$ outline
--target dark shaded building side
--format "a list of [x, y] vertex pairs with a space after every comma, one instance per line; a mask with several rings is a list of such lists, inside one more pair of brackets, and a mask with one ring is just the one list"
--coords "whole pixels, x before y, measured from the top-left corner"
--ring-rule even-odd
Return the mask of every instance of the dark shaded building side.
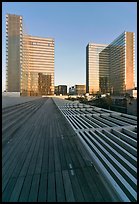
[[63, 94], [61, 95], [67, 95], [67, 86], [65, 85], [57, 85], [59, 86], [55, 86], [55, 92], [53, 92], [57, 95]]

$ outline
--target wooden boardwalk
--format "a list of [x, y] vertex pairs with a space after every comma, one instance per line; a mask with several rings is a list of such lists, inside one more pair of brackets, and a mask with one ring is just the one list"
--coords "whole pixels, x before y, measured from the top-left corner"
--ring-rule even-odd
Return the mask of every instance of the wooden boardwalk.
[[[2, 136], [3, 141], [2, 158], [2, 201], [5, 202], [57, 202], [109, 202], [114, 201], [110, 193], [107, 189], [102, 181], [100, 176], [84, 152], [83, 147], [78, 141], [75, 133], [59, 111], [51, 98], [42, 98], [31, 102], [32, 105], [38, 100], [41, 106], [34, 106], [35, 110], [32, 115], [26, 111], [25, 113], [23, 112], [24, 106], [18, 110], [16, 105], [14, 109], [3, 112], [3, 120], [6, 121], [3, 125], [4, 132]], [[17, 121], [10, 127], [10, 129], [14, 128], [10, 136], [8, 128], [6, 130], [5, 126], [15, 120]], [[23, 124], [20, 119], [22, 113], [26, 119]], [[5, 136], [7, 139], [3, 140]], [[21, 122], [20, 126], [17, 125]], [[18, 111], [15, 114], [14, 111]]]

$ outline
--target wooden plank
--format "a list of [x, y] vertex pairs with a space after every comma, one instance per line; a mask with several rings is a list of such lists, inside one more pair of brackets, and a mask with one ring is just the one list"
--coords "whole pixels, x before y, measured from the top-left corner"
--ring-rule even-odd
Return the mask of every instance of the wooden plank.
[[55, 171], [61, 171], [60, 157], [57, 145], [57, 138], [55, 138], [53, 139], [54, 145], [54, 161]]
[[62, 145], [61, 144], [61, 140], [63, 139], [59, 138], [57, 140], [59, 153], [60, 157], [61, 164], [61, 168], [62, 170], [66, 170], [68, 168], [67, 163], [65, 157], [65, 156]]
[[[76, 138], [78, 136], [76, 136], [74, 131], [73, 130], [67, 122], [62, 116], [60, 120], [58, 120], [57, 124], [58, 124], [60, 131], [61, 129], [61, 134], [63, 134], [64, 132], [64, 135], [67, 139], [68, 138], [69, 141], [68, 142], [70, 149], [73, 149], [69, 152], [71, 152], [71, 156], [74, 163], [74, 166], [78, 167], [80, 166], [84, 166], [86, 165], [82, 156], [81, 157], [81, 152], [80, 154]], [[61, 116], [60, 114], [59, 118]], [[76, 159], [74, 158], [76, 157]], [[66, 135], [65, 133], [66, 132]], [[75, 155], [76, 153], [76, 156]]]
[[22, 167], [26, 158], [27, 155], [25, 154], [23, 154], [23, 158], [22, 156], [18, 161], [17, 159], [17, 166], [16, 164], [13, 172], [11, 176], [14, 177], [18, 177], [20, 173], [20, 172], [22, 169]]
[[[14, 173], [15, 165], [12, 165], [10, 169], [10, 166], [7, 172], [5, 172], [5, 173], [2, 180], [2, 192], [3, 192], [9, 180], [12, 176], [13, 171]], [[20, 158], [22, 162], [23, 154]], [[17, 165], [16, 164], [16, 166], [17, 166]]]
[[8, 184], [5, 189], [2, 195], [2, 202], [8, 202], [12, 193], [14, 186], [16, 182], [16, 178], [10, 178]]
[[[13, 139], [14, 139], [13, 137], [16, 132], [16, 131], [20, 131], [21, 128], [26, 122], [34, 113], [36, 111], [32, 110], [34, 111], [30, 112], [25, 116], [24, 115], [21, 117], [19, 118], [18, 116], [18, 118], [13, 124], [12, 123], [10, 127], [6, 127], [8, 128], [4, 131], [7, 131], [2, 133], [3, 137], [2, 144], [4, 148], [6, 144], [7, 145], [8, 140]], [[7, 136], [4, 136], [5, 135]]]
[[[3, 171], [6, 173], [10, 172], [9, 173], [9, 174], [13, 172], [13, 176], [12, 174], [13, 178], [14, 176], [18, 176], [19, 172], [26, 157], [27, 156], [29, 155], [28, 150], [29, 149], [31, 144], [32, 144], [32, 139], [34, 139], [34, 135], [29, 135], [30, 132], [31, 131], [29, 131], [27, 135], [26, 134], [27, 138], [24, 138], [24, 134], [21, 133], [22, 139], [19, 144], [16, 145], [18, 145], [14, 150], [14, 154], [10, 154], [13, 156], [11, 156], [6, 164], [6, 168], [8, 168], [8, 170], [4, 169]], [[26, 174], [22, 175], [22, 176], [26, 176], [24, 175]], [[29, 129], [30, 130], [30, 127]], [[16, 144], [16, 141], [15, 142]]]
[[[29, 130], [27, 129], [30, 129], [30, 126], [28, 126], [28, 122], [27, 124], [28, 120], [26, 119], [27, 122], [25, 122], [23, 127], [23, 124], [22, 127], [20, 129], [22, 128], [22, 134], [23, 133]], [[33, 126], [35, 121], [35, 123], [39, 121], [37, 120], [35, 120], [36, 114], [35, 115], [35, 117], [33, 117], [28, 118], [30, 122], [33, 120], [34, 120], [33, 124], [32, 122]], [[15, 136], [19, 135], [18, 136], [16, 139], [17, 142], [17, 140], [20, 136], [20, 134], [18, 134], [21, 130], [18, 131], [14, 134], [14, 138], [12, 139], [15, 139]], [[7, 146], [7, 144], [6, 147], [4, 145], [3, 153], [6, 148]], [[15, 124], [18, 125], [18, 124], [19, 123]], [[32, 112], [34, 113], [36, 112]], [[32, 115], [34, 116], [34, 114]], [[26, 136], [26, 133], [25, 134]]]
[[92, 193], [90, 190], [90, 189], [87, 182], [81, 169], [76, 169], [75, 172], [77, 176], [78, 180], [79, 183], [84, 196], [85, 202], [87, 201], [88, 202], [93, 202], [94, 200]]
[[83, 193], [79, 184], [76, 173], [75, 174], [74, 168], [73, 170], [69, 170], [69, 174], [71, 182], [74, 195], [76, 203], [77, 202], [85, 202], [85, 200], [83, 194]]
[[33, 178], [30, 191], [29, 195], [28, 202], [37, 202], [38, 191], [39, 185], [40, 176], [41, 175], [37, 174], [33, 176]]
[[66, 201], [65, 196], [64, 187], [62, 175], [60, 171], [55, 173], [56, 181], [56, 192], [57, 202], [65, 202]]
[[[22, 146], [20, 149], [18, 148], [14, 150], [14, 154], [12, 155], [11, 153], [11, 155], [7, 160], [6, 162], [3, 166], [3, 173], [7, 173], [7, 171], [12, 171], [13, 169], [12, 168], [16, 165], [17, 165], [18, 158], [19, 158], [23, 157], [22, 150], [24, 146], [24, 142]], [[18, 155], [17, 153], [18, 151]], [[10, 170], [9, 168], [10, 166]], [[4, 174], [3, 175], [4, 177]]]
[[12, 192], [11, 196], [9, 200], [9, 202], [18, 202], [18, 201], [20, 194], [24, 181], [25, 177], [19, 177], [17, 180], [17, 181]]
[[[5, 161], [6, 166], [4, 166], [3, 171], [5, 176], [3, 178], [3, 191], [5, 186], [6, 186], [4, 181], [8, 182], [8, 181], [11, 176], [15, 177], [13, 176], [18, 176], [18, 174], [20, 171], [20, 170], [22, 167], [24, 160], [26, 157], [26, 153], [28, 152], [29, 144], [30, 143], [32, 142], [30, 140], [28, 143], [28, 141], [31, 138], [30, 135], [29, 135], [25, 134], [26, 138], [25, 138], [23, 133], [26, 131], [23, 131], [19, 136], [22, 136], [22, 138], [23, 139], [19, 140], [19, 137], [16, 138], [18, 139], [11, 145], [16, 144], [17, 148], [14, 148], [12, 149], [13, 151], [11, 155], [8, 151], [10, 158], [7, 157], [7, 160], [8, 162]], [[28, 125], [32, 121], [30, 120], [29, 119], [29, 123], [24, 126]], [[27, 128], [23, 127], [21, 128], [24, 130]], [[19, 135], [18, 134], [19, 134], [21, 130], [18, 132], [17, 137]], [[23, 152], [24, 145], [26, 147]], [[28, 140], [27, 139], [27, 135], [29, 139]], [[20, 142], [20, 145], [17, 143]], [[30, 131], [30, 127], [29, 125], [29, 129]], [[7, 169], [7, 170], [5, 169], [6, 167]], [[29, 134], [29, 130], [28, 133]], [[15, 139], [15, 137], [13, 138]], [[14, 151], [14, 155], [13, 153]], [[20, 146], [17, 146], [18, 145]]]
[[23, 186], [19, 199], [19, 202], [27, 202], [28, 200], [28, 198], [31, 186], [32, 179], [32, 175], [27, 175], [29, 176], [26, 176]]
[[61, 142], [61, 146], [63, 146], [64, 153], [67, 163], [67, 169], [70, 169], [70, 165], [74, 166], [73, 165], [73, 162], [70, 155], [67, 143], [66, 137], [64, 137]]
[[94, 172], [93, 176], [91, 175], [88, 169], [89, 168], [84, 168], [83, 171], [84, 176], [86, 179], [89, 187], [91, 191], [95, 202], [103, 202], [104, 200], [101, 194], [97, 185], [96, 186], [96, 182], [94, 178], [97, 176], [97, 172]]
[[[32, 134], [33, 128], [33, 126], [29, 126], [28, 128], [28, 122], [27, 124], [23, 124], [25, 125], [21, 127], [21, 129], [14, 134], [14, 140], [11, 140], [13, 141], [9, 143], [3, 148], [2, 146], [2, 165], [4, 165], [15, 152], [15, 148], [17, 151], [18, 147], [18, 144], [20, 144], [24, 136], [25, 141], [28, 137], [28, 135]], [[21, 131], [22, 129], [22, 135], [21, 132], [19, 131]]]
[[85, 167], [86, 166], [85, 161], [83, 158], [77, 143], [77, 134], [76, 136], [75, 135], [71, 136], [67, 136], [69, 137], [70, 144], [72, 145], [73, 151], [73, 157], [75, 153], [76, 155], [81, 167]]
[[[36, 164], [38, 152], [39, 151], [40, 139], [41, 134], [42, 133], [38, 134], [36, 143], [32, 157], [30, 162], [28, 170], [27, 175], [33, 175], [34, 173]], [[39, 127], [38, 128], [39, 130]]]
[[48, 162], [49, 156], [48, 158], [49, 154], [48, 155], [49, 151], [49, 136], [48, 127], [48, 123], [47, 121], [47, 126], [46, 127], [44, 135], [45, 133], [45, 135], [44, 150], [42, 160], [42, 166], [41, 171], [42, 175], [43, 173], [47, 173], [48, 171]]
[[92, 166], [93, 167], [89, 167], [87, 168], [91, 175], [91, 178], [92, 176], [96, 184], [99, 191], [100, 191], [103, 198], [105, 202], [113, 202], [112, 198], [110, 194], [106, 188], [104, 184], [101, 180], [101, 179], [100, 175], [96, 172], [95, 168]]
[[62, 171], [63, 178], [65, 191], [66, 197], [66, 202], [75, 202], [75, 197], [74, 196], [72, 187], [69, 175], [68, 170], [63, 170], [65, 171]]
[[50, 136], [49, 143], [49, 162], [48, 160], [49, 163], [48, 164], [49, 172], [54, 172], [54, 154], [53, 139], [52, 130], [52, 126], [51, 125], [53, 124], [49, 125], [49, 138]]
[[44, 132], [44, 127], [42, 127], [42, 132], [40, 133], [41, 135], [40, 141], [41, 139], [40, 143], [39, 150], [37, 158], [36, 166], [35, 170], [35, 174], [40, 174], [41, 172], [42, 161], [44, 148], [44, 143], [45, 139]]
[[55, 176], [54, 172], [50, 172], [52, 173], [48, 173], [48, 191], [47, 198], [47, 202], [56, 202], [56, 198], [55, 185]]
[[72, 147], [68, 138], [66, 136], [65, 138], [65, 142], [67, 146], [67, 148], [69, 152], [69, 154], [72, 160], [73, 168], [80, 168], [81, 167], [75, 152], [74, 151]]
[[40, 183], [38, 195], [38, 202], [46, 202], [47, 200], [47, 174], [45, 173], [46, 174], [41, 174], [40, 179]]
[[[80, 166], [86, 166], [86, 163], [82, 156], [82, 152], [81, 154], [79, 147], [78, 146], [77, 139], [77, 135], [75, 135], [75, 132], [69, 124], [65, 119], [59, 110], [58, 109], [59, 117], [59, 118], [57, 122], [58, 127], [60, 132], [61, 132], [60, 135], [63, 134], [64, 136], [65, 137], [69, 139], [68, 143], [70, 143], [70, 148], [74, 148], [71, 151], [71, 156], [75, 166], [77, 167]], [[75, 156], [76, 153], [76, 159], [74, 158]], [[78, 165], [77, 163], [78, 161]]]
[[58, 139], [62, 137], [61, 134], [61, 133], [58, 126], [58, 115], [56, 112], [56, 115], [55, 120], [53, 120], [55, 128], [54, 132], [53, 133], [54, 138], [53, 142], [54, 148], [54, 155], [55, 167], [55, 171], [61, 171], [62, 168], [61, 167], [60, 152], [59, 153], [58, 143]]
[[26, 155], [26, 158], [23, 165], [21, 170], [19, 176], [26, 176], [28, 170], [31, 160], [35, 147], [37, 139], [37, 137], [35, 137], [35, 132], [33, 132], [32, 136], [34, 137], [29, 141], [27, 142], [30, 143], [31, 142], [29, 150]]
[[65, 120], [65, 118], [61, 113], [59, 110], [57, 111], [59, 119], [57, 121], [59, 122], [57, 124], [59, 128], [59, 132], [60, 130], [61, 134], [66, 133], [67, 137], [68, 136], [75, 134], [75, 132], [71, 127], [67, 120]]

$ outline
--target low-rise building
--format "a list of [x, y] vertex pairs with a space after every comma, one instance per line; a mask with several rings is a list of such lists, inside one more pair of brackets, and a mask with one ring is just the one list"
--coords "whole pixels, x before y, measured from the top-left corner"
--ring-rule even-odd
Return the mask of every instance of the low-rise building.
[[59, 94], [66, 95], [67, 95], [67, 85], [57, 85], [59, 86], [55, 86], [55, 92], [53, 92], [57, 95], [61, 95]]
[[69, 88], [69, 94], [72, 95], [84, 95], [86, 92], [86, 86], [84, 85], [75, 85]]

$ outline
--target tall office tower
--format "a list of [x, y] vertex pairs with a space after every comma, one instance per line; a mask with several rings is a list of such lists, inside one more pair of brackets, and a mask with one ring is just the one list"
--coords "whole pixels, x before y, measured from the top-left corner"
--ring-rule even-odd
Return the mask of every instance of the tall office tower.
[[110, 85], [111, 93], [115, 95], [123, 94], [133, 89], [134, 87], [134, 70], [135, 66], [134, 57], [134, 39], [135, 41], [134, 33], [132, 32], [123, 32], [120, 36], [113, 41], [108, 47], [110, 55]]
[[11, 14], [7, 14], [6, 17], [6, 34], [7, 32], [6, 39], [6, 67], [7, 65], [6, 72], [6, 88], [7, 92], [20, 92], [20, 95], [36, 96], [37, 95], [54, 95], [54, 39], [50, 38], [46, 38], [36, 37], [25, 34], [25, 31], [23, 31], [22, 18], [23, 17]]
[[99, 87], [100, 93], [105, 94], [105, 93], [109, 93], [110, 91], [110, 58], [109, 47], [107, 47], [103, 49], [99, 54]]
[[22, 73], [20, 80], [20, 95], [24, 96], [29, 95], [28, 87], [29, 85], [28, 74], [29, 76], [28, 72], [29, 74], [29, 45], [28, 38], [27, 34], [24, 33], [23, 35], [22, 42], [22, 68], [21, 75]]
[[32, 96], [39, 95], [53, 95], [54, 93], [54, 39], [50, 38], [46, 38], [36, 37], [28, 35], [29, 36], [26, 36], [28, 44], [27, 48], [28, 52], [28, 95]]
[[102, 93], [106, 93], [111, 92], [111, 94], [118, 95], [122, 95], [129, 92], [130, 93], [134, 88], [134, 81], [135, 59], [135, 37], [133, 32], [124, 32], [111, 43], [108, 46], [95, 44], [88, 44], [86, 51], [86, 58], [87, 56], [86, 63], [86, 92], [90, 93], [99, 91]]
[[22, 29], [22, 17], [17, 15], [9, 14], [7, 14], [6, 17], [6, 91], [11, 92], [20, 92], [20, 82], [22, 66], [22, 34], [23, 36]]
[[99, 53], [108, 45], [96, 44], [89, 43], [86, 48], [86, 92], [90, 94], [95, 93], [97, 93], [99, 90]]

